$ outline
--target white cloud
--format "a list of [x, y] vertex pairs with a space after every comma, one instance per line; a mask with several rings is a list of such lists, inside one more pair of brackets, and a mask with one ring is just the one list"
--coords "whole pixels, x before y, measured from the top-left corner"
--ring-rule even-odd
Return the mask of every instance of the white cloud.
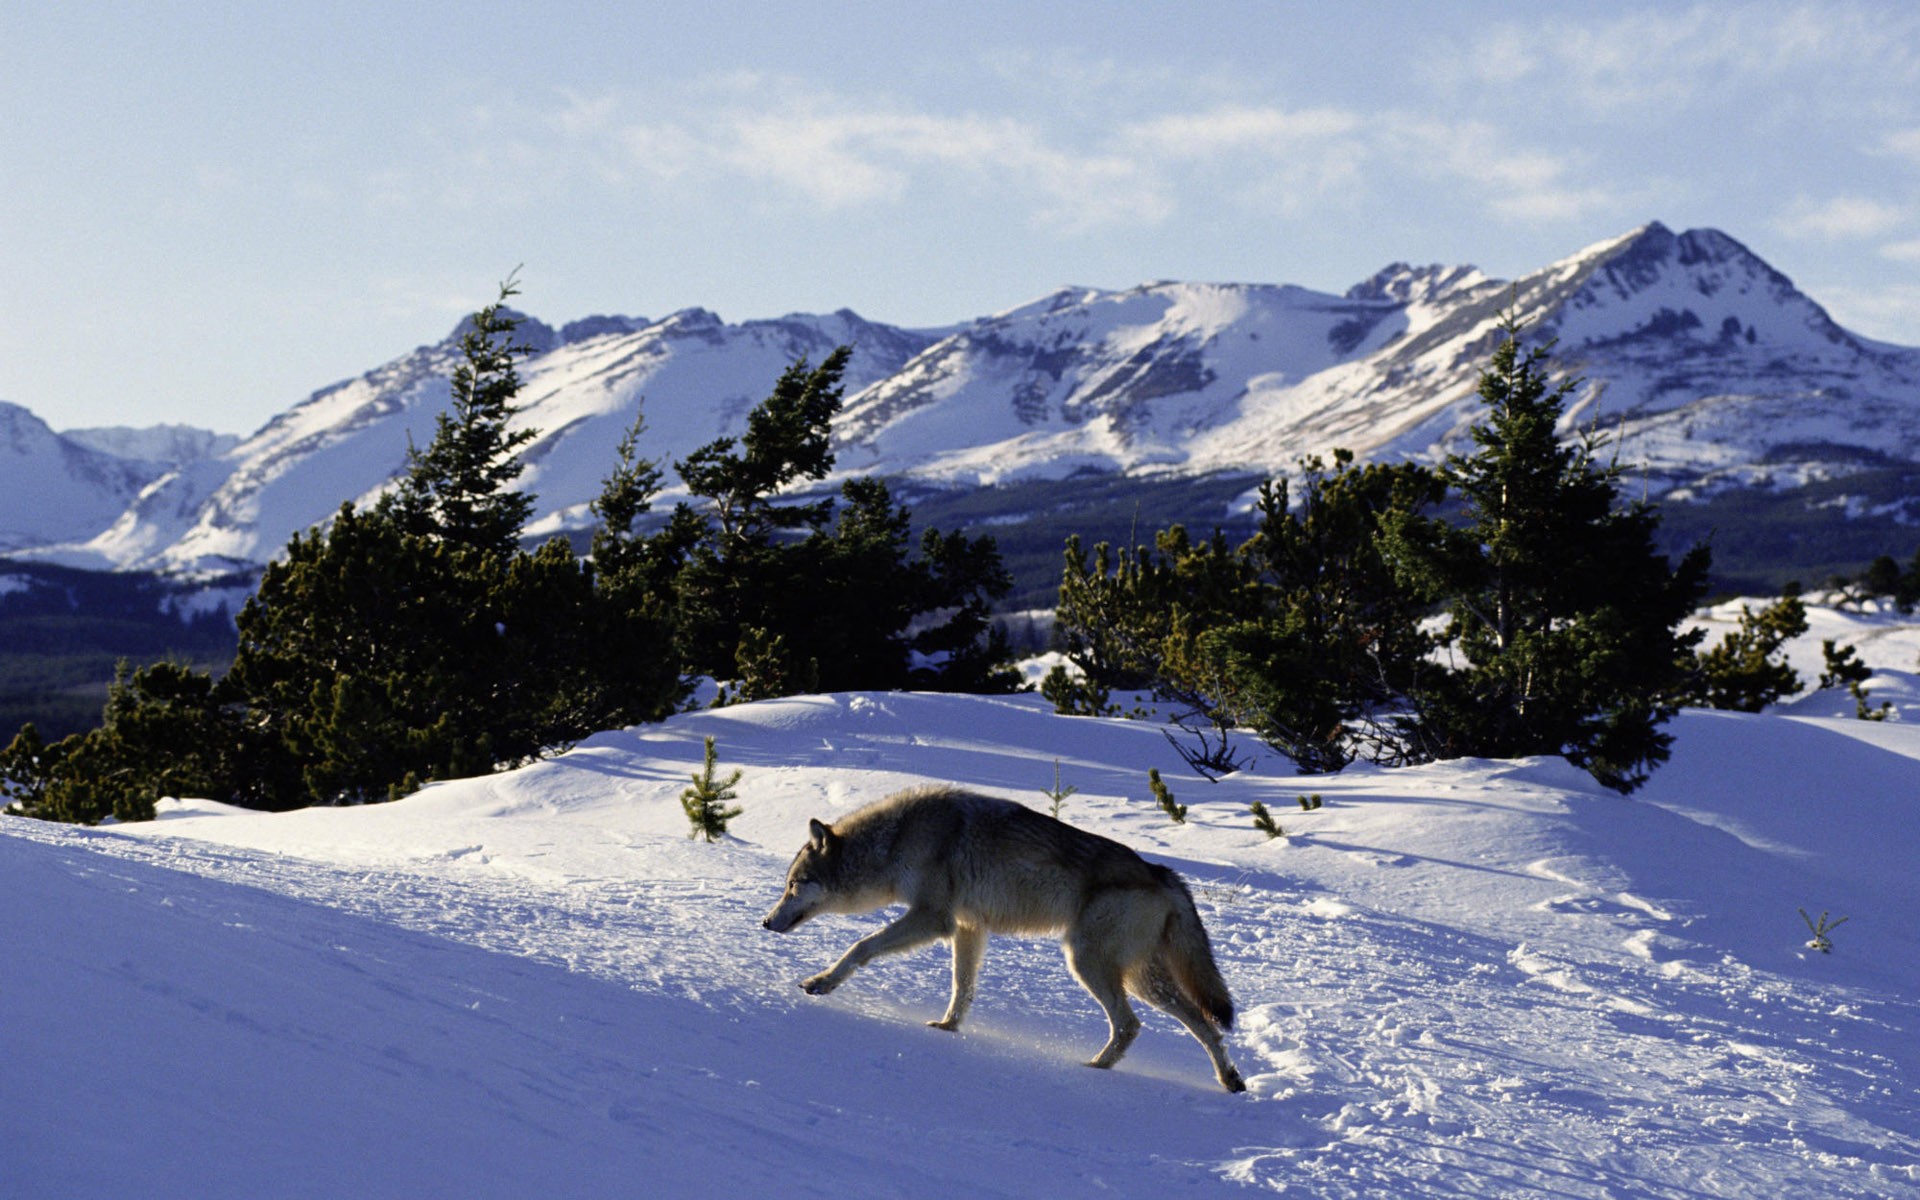
[[1395, 114], [1381, 121], [1377, 132], [1384, 151], [1392, 156], [1398, 169], [1463, 184], [1481, 195], [1492, 212], [1509, 219], [1538, 222], [1578, 219], [1618, 204], [1616, 195], [1604, 187], [1582, 184], [1575, 179], [1577, 160], [1539, 150], [1513, 147], [1496, 127], [1484, 121], [1445, 121], [1419, 115]]
[[559, 193], [586, 183], [710, 202], [716, 197], [832, 214], [926, 203], [933, 197], [963, 196], [1003, 219], [1070, 234], [1153, 226], [1211, 209], [1298, 219], [1360, 202], [1395, 203], [1424, 187], [1441, 203], [1463, 196], [1500, 219], [1539, 224], [1582, 220], [1622, 204], [1614, 181], [1596, 182], [1584, 157], [1517, 143], [1502, 124], [1401, 110], [1374, 113], [1331, 105], [1297, 107], [1243, 100], [1197, 104], [1195, 90], [1134, 97], [1123, 113], [1035, 110], [1016, 115], [946, 110], [897, 98], [852, 95], [790, 79], [737, 73], [685, 88], [669, 102], [631, 92], [558, 93], [543, 107], [493, 110], [476, 122], [465, 160], [433, 182], [441, 196], [457, 193], [460, 180], [507, 171]]
[[824, 101], [793, 108], [737, 110], [715, 131], [709, 150], [731, 172], [771, 181], [827, 209], [901, 201], [916, 183], [934, 183], [941, 172], [958, 173], [970, 186], [1002, 188], [1027, 198], [1036, 222], [1076, 229], [1112, 223], [1152, 223], [1166, 218], [1173, 208], [1164, 184], [1147, 166], [1126, 155], [1077, 150], [1057, 145], [1034, 123], [1010, 119], [928, 114], [886, 107], [866, 108]]
[[1880, 148], [1885, 152], [1903, 158], [1920, 166], [1920, 127], [1912, 127], [1891, 132], [1883, 137]]
[[1902, 208], [1866, 197], [1840, 196], [1821, 202], [1804, 199], [1798, 201], [1774, 221], [1775, 228], [1788, 236], [1831, 240], [1872, 237], [1886, 233], [1904, 220], [1907, 214]]
[[1888, 243], [1880, 247], [1878, 252], [1882, 257], [1899, 262], [1920, 265], [1920, 238]]
[[1120, 132], [1121, 143], [1158, 158], [1208, 158], [1244, 152], [1288, 152], [1309, 144], [1353, 134], [1361, 124], [1361, 118], [1350, 112], [1326, 107], [1294, 111], [1271, 107], [1230, 105], [1199, 113], [1169, 115], [1131, 124]]
[[1886, 96], [1920, 84], [1920, 8], [1833, 0], [1749, 3], [1719, 2], [1648, 7], [1617, 14], [1595, 6], [1596, 16], [1544, 16], [1472, 31], [1431, 52], [1430, 77], [1449, 93], [1487, 99], [1488, 95], [1557, 107], [1565, 102], [1602, 117], [1751, 97], [1757, 88], [1798, 110], [1821, 108], [1857, 120], [1883, 117]]
[[1363, 116], [1333, 107], [1291, 110], [1278, 107], [1231, 104], [1195, 112], [1174, 113], [1126, 124], [1114, 135], [1113, 144], [1146, 175], [1185, 182], [1189, 191], [1203, 188], [1254, 211], [1297, 217], [1333, 195], [1355, 193], [1364, 187], [1363, 167], [1370, 154]]

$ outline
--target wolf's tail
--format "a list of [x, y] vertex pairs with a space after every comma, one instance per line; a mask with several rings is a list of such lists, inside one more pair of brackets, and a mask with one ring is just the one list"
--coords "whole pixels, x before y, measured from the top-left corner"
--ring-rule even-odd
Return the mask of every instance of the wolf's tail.
[[1154, 863], [1152, 868], [1173, 897], [1173, 909], [1162, 937], [1161, 952], [1172, 977], [1182, 992], [1201, 1009], [1212, 1023], [1224, 1030], [1232, 1028], [1235, 1014], [1231, 995], [1214, 959], [1209, 937], [1188, 889], [1178, 873]]

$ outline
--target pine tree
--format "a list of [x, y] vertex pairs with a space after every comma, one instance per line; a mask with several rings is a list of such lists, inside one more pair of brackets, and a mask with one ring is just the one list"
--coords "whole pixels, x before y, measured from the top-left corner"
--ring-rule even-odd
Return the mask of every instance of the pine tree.
[[1675, 567], [1653, 546], [1658, 514], [1645, 504], [1620, 505], [1615, 470], [1597, 463], [1595, 441], [1562, 444], [1556, 428], [1576, 381], [1550, 382], [1545, 347], [1522, 349], [1517, 321], [1511, 316], [1478, 388], [1488, 413], [1473, 429], [1474, 453], [1450, 457], [1442, 474], [1465, 505], [1464, 524], [1402, 516], [1389, 524], [1385, 547], [1404, 587], [1442, 599], [1451, 615], [1446, 640], [1465, 663], [1422, 679], [1412, 695], [1423, 751], [1437, 757], [1563, 754], [1618, 791], [1631, 791], [1667, 756], [1671, 738], [1658, 728], [1674, 713], [1698, 635], [1677, 632], [1704, 589], [1707, 551], [1696, 547]]
[[0, 755], [0, 797], [8, 801], [8, 811], [47, 820], [93, 824], [110, 817], [119, 820], [151, 820], [157, 800], [170, 796], [192, 796], [257, 807], [266, 807], [261, 782], [268, 771], [260, 756], [261, 743], [245, 729], [240, 711], [226, 699], [212, 676], [169, 661], [136, 670], [123, 661], [115, 673], [99, 727], [46, 745], [33, 725], [26, 725]]
[[407, 473], [395, 489], [366, 511], [345, 504], [329, 526], [294, 536], [238, 616], [239, 646], [232, 669], [220, 680], [167, 663], [120, 675], [111, 691], [101, 728], [49, 747], [23, 732], [0, 760], [0, 792], [24, 811], [72, 822], [148, 815], [161, 795], [197, 795], [262, 809], [391, 799], [434, 779], [477, 774], [530, 759], [595, 730], [665, 716], [683, 694], [662, 587], [675, 563], [661, 563], [663, 548], [633, 535], [632, 525], [658, 486], [658, 470], [634, 457], [635, 425], [597, 511], [619, 531], [595, 542], [611, 565], [607, 588], [561, 538], [527, 554], [518, 541], [534, 498], [506, 490], [521, 471], [519, 452], [535, 435], [510, 429], [519, 382], [515, 363], [529, 349], [510, 340], [519, 319], [502, 306], [517, 290], [509, 278], [496, 301], [473, 315], [433, 443], [410, 454]]
[[[239, 616], [240, 647], [226, 685], [248, 706], [250, 724], [277, 745], [284, 768], [273, 772], [273, 804], [365, 802], [388, 798], [426, 781], [481, 773], [535, 757], [595, 730], [664, 716], [681, 693], [665, 619], [643, 602], [647, 590], [600, 589], [593, 566], [581, 563], [561, 538], [528, 554], [518, 540], [534, 498], [506, 490], [520, 472], [519, 451], [534, 435], [509, 428], [520, 383], [514, 361], [527, 350], [509, 340], [518, 319], [501, 306], [516, 290], [509, 279], [496, 302], [474, 314], [454, 376], [452, 408], [438, 420], [434, 443], [414, 454], [400, 486], [365, 512], [345, 505], [329, 527], [294, 537]], [[655, 485], [627, 445], [604, 499], [610, 514], [630, 527]], [[615, 563], [616, 582], [632, 564]]]
[[1317, 457], [1303, 461], [1301, 501], [1292, 506], [1285, 480], [1261, 488], [1259, 530], [1243, 551], [1260, 572], [1262, 602], [1256, 615], [1233, 623], [1218, 622], [1205, 635], [1197, 661], [1217, 672], [1228, 711], [1307, 772], [1337, 770], [1358, 753], [1376, 761], [1404, 761], [1409, 753], [1402, 700], [1431, 669], [1432, 638], [1420, 628], [1426, 596], [1404, 587], [1384, 552], [1383, 529], [1438, 504], [1443, 484], [1433, 472], [1416, 464], [1353, 466], [1351, 453], [1336, 449], [1331, 474]]
[[425, 451], [410, 447], [406, 473], [397, 489], [381, 499], [380, 508], [410, 534], [454, 542], [505, 557], [517, 549], [519, 534], [533, 512], [534, 496], [508, 489], [524, 468], [518, 452], [537, 436], [534, 430], [508, 428], [517, 409], [514, 403], [521, 386], [516, 361], [533, 350], [512, 340], [521, 318], [504, 307], [507, 300], [519, 293], [515, 277], [501, 283], [497, 300], [474, 313], [461, 337], [461, 359], [452, 373], [449, 410], [436, 415], [435, 435]]
[[1042, 792], [1049, 800], [1049, 815], [1057, 820], [1067, 799], [1079, 790], [1073, 785], [1062, 785], [1060, 774], [1060, 760], [1055, 758], [1053, 768], [1053, 787]]
[[507, 563], [492, 553], [407, 532], [379, 508], [363, 512], [346, 505], [328, 527], [294, 537], [282, 559], [270, 565], [237, 620], [241, 640], [228, 683], [244, 700], [257, 727], [269, 734], [297, 766], [280, 784], [298, 793], [276, 797], [276, 804], [364, 802], [382, 799], [409, 773], [423, 781], [486, 772], [497, 762], [525, 758], [538, 747], [496, 745], [493, 736], [505, 675], [505, 637], [489, 600], [505, 574]]
[[1178, 804], [1172, 792], [1164, 782], [1156, 768], [1149, 768], [1148, 779], [1150, 792], [1158, 806], [1175, 824], [1184, 824], [1187, 811], [1187, 806]]
[[694, 501], [677, 507], [666, 528], [630, 554], [659, 595], [670, 596], [677, 643], [687, 673], [737, 679], [731, 698], [752, 699], [799, 687], [838, 691], [914, 687], [1008, 691], [1019, 685], [1004, 636], [990, 627], [990, 605], [1012, 587], [992, 540], [925, 532], [918, 557], [910, 555], [910, 512], [895, 504], [885, 482], [864, 477], [846, 480], [836, 497], [797, 501], [786, 489], [824, 477], [831, 468], [830, 423], [839, 406], [849, 349], [841, 347], [814, 369], [803, 359], [785, 371], [769, 397], [751, 413], [742, 439], [720, 438], [675, 465]]
[[1817, 684], [1820, 689], [1844, 686], [1856, 704], [1856, 717], [1863, 720], [1881, 721], [1886, 719], [1892, 710], [1891, 702], [1883, 702], [1876, 707], [1869, 704], [1865, 683], [1871, 678], [1872, 669], [1857, 658], [1857, 647], [1851, 645], [1839, 646], [1835, 639], [1823, 639], [1822, 646], [1824, 668]]
[[672, 582], [678, 638], [688, 672], [723, 678], [731, 674], [747, 631], [787, 632], [787, 608], [807, 596], [807, 580], [797, 556], [788, 552], [796, 534], [819, 533], [832, 516], [831, 500], [781, 504], [781, 491], [799, 481], [824, 479], [832, 463], [828, 439], [831, 419], [841, 404], [841, 379], [851, 351], [841, 346], [815, 368], [803, 358], [784, 371], [769, 397], [749, 414], [747, 431], [740, 439], [721, 438], [696, 450], [674, 467], [697, 505], [677, 513], [668, 533], [695, 535], [691, 545], [675, 546], [682, 556]]
[[1249, 810], [1256, 828], [1266, 834], [1269, 840], [1284, 837], [1286, 833], [1262, 801], [1254, 800], [1249, 803]]
[[[1095, 545], [1091, 563], [1076, 534], [1067, 539], [1056, 619], [1056, 638], [1090, 684], [1109, 689], [1177, 688], [1180, 682], [1164, 670], [1171, 647], [1168, 640], [1182, 614], [1209, 627], [1251, 617], [1259, 610], [1253, 569], [1229, 547], [1220, 531], [1197, 543], [1183, 526], [1175, 525], [1155, 535], [1153, 546], [1138, 545], [1115, 551], [1107, 542]], [[1204, 707], [1204, 703], [1193, 697], [1192, 707]]]
[[1743, 604], [1738, 628], [1726, 634], [1718, 645], [1697, 655], [1695, 678], [1686, 696], [1689, 702], [1712, 708], [1756, 712], [1801, 689], [1801, 677], [1785, 659], [1784, 643], [1806, 632], [1808, 625], [1804, 604], [1797, 595], [1788, 594], [1757, 612]]
[[703, 769], [692, 776], [692, 786], [682, 792], [681, 801], [691, 826], [690, 837], [701, 837], [711, 844], [726, 834], [728, 822], [742, 813], [741, 807], [731, 803], [736, 797], [733, 789], [742, 778], [742, 770], [736, 769], [724, 780], [716, 780], [715, 775], [717, 758], [715, 737], [705, 737]]
[[1056, 714], [1080, 716], [1101, 716], [1114, 715], [1115, 709], [1111, 703], [1109, 690], [1068, 669], [1065, 665], [1056, 664], [1043, 679], [1040, 688], [1041, 695], [1053, 704]]
[[[1385, 762], [1405, 757], [1393, 715], [1403, 694], [1424, 670], [1431, 641], [1419, 628], [1424, 598], [1403, 588], [1382, 553], [1380, 532], [1390, 517], [1415, 513], [1437, 502], [1442, 488], [1433, 472], [1414, 465], [1354, 467], [1351, 454], [1336, 450], [1334, 472], [1312, 457], [1302, 463], [1304, 486], [1297, 507], [1284, 480], [1261, 487], [1261, 524], [1254, 538], [1232, 550], [1220, 533], [1196, 542], [1178, 525], [1156, 534], [1154, 545], [1115, 553], [1102, 543], [1090, 561], [1076, 538], [1067, 543], [1056, 629], [1067, 652], [1092, 685], [1147, 687], [1182, 707], [1176, 720], [1198, 746], [1174, 745], [1196, 769], [1213, 775], [1235, 768], [1228, 731], [1249, 727], [1307, 771], [1338, 770], [1358, 751]], [[1064, 679], [1052, 685], [1059, 702], [1075, 700]]]

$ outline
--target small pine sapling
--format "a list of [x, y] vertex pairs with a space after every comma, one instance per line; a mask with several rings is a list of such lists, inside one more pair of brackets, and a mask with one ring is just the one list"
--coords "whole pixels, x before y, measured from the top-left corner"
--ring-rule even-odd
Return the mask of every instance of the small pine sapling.
[[1050, 802], [1049, 812], [1052, 817], [1058, 819], [1065, 800], [1077, 791], [1077, 787], [1068, 784], [1063, 789], [1060, 778], [1060, 765], [1057, 757], [1054, 761], [1054, 782], [1051, 790], [1043, 790], [1043, 795], [1047, 796]]
[[1163, 782], [1156, 767], [1149, 769], [1149, 786], [1154, 798], [1163, 811], [1177, 824], [1184, 824], [1187, 810], [1186, 806], [1178, 804], [1169, 788]]
[[1318, 793], [1298, 797], [1298, 801], [1303, 811], [1309, 812], [1323, 808], [1323, 799]]
[[1265, 833], [1270, 840], [1286, 836], [1285, 831], [1273, 817], [1262, 801], [1250, 801], [1249, 807], [1255, 827]]
[[1883, 702], [1875, 708], [1869, 704], [1864, 684], [1871, 676], [1873, 670], [1857, 658], [1856, 647], [1852, 645], [1838, 646], [1834, 639], [1826, 639], [1821, 642], [1825, 668], [1818, 682], [1820, 689], [1844, 685], [1856, 704], [1856, 716], [1863, 720], [1881, 721], [1887, 719], [1892, 707], [1891, 702]]
[[682, 791], [681, 802], [691, 825], [690, 837], [702, 837], [709, 842], [715, 842], [726, 833], [728, 821], [742, 813], [742, 808], [730, 803], [737, 797], [733, 789], [742, 776], [742, 770], [736, 769], [723, 781], [715, 779], [716, 747], [714, 736], [706, 736], [703, 769], [691, 776], [694, 785]]
[[1851, 918], [1843, 916], [1840, 920], [1830, 921], [1828, 911], [1824, 910], [1817, 922], [1802, 908], [1798, 911], [1814, 936], [1806, 943], [1809, 948], [1822, 953], [1831, 953], [1833, 946], [1827, 935], [1833, 930]]
[[1115, 710], [1111, 703], [1109, 690], [1089, 679], [1071, 672], [1063, 665], [1055, 665], [1043, 679], [1040, 690], [1043, 697], [1053, 702], [1057, 715], [1098, 716], [1114, 715]]

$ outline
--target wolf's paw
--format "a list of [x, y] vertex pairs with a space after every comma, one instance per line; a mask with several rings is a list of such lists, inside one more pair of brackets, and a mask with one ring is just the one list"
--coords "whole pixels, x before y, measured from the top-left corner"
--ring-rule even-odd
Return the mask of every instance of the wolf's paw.
[[1231, 1093], [1241, 1093], [1247, 1091], [1247, 1086], [1237, 1070], [1231, 1070], [1220, 1076], [1219, 1081], [1225, 1090]]
[[831, 993], [839, 984], [827, 973], [823, 973], [801, 981], [799, 985], [802, 990], [811, 995], [825, 995]]
[[957, 1031], [960, 1026], [960, 1021], [956, 1019], [942, 1019], [928, 1021], [927, 1025], [932, 1028], [948, 1031]]

